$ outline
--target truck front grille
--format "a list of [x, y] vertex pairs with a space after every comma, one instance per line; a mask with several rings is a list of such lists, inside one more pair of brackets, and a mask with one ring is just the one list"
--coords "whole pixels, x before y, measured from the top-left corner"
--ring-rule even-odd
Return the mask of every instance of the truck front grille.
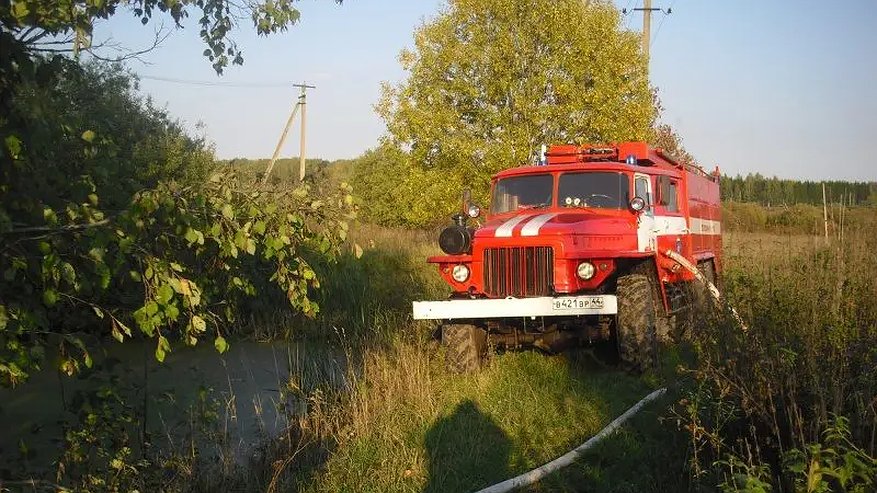
[[488, 296], [503, 297], [512, 296], [516, 297], [549, 295], [553, 284], [553, 251], [551, 247], [506, 247], [484, 249], [483, 266], [484, 291]]

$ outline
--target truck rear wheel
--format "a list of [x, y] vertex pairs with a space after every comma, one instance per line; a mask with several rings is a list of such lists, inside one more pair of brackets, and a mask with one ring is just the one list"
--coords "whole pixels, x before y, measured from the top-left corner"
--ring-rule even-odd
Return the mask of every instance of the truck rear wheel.
[[616, 334], [620, 359], [626, 365], [636, 371], [646, 371], [654, 368], [657, 358], [656, 324], [657, 320], [656, 305], [653, 286], [649, 276], [641, 274], [629, 274], [618, 278], [617, 289], [618, 309], [616, 327]]
[[487, 349], [487, 335], [485, 330], [470, 324], [447, 324], [442, 326], [442, 342], [446, 350], [446, 365], [449, 370], [458, 373], [470, 372], [480, 369]]

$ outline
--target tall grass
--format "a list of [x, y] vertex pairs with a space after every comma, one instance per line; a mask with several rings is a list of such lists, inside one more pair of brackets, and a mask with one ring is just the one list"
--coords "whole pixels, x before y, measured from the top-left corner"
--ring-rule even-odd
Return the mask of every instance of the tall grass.
[[[822, 238], [754, 235], [746, 243], [731, 235], [723, 282], [728, 300], [749, 324], [746, 333], [728, 317], [718, 314], [693, 335], [699, 360], [690, 370], [695, 382], [692, 392], [677, 410], [690, 433], [695, 472], [705, 483], [722, 484], [728, 490], [746, 489], [743, 478], [779, 487], [782, 491], [797, 491], [800, 483], [845, 490], [851, 487], [876, 488], [877, 471], [877, 385], [877, 254], [876, 218], [873, 213], [847, 225], [843, 238], [839, 229], [828, 243]], [[844, 458], [831, 463], [824, 452], [829, 448]], [[837, 476], [858, 478], [845, 485]]]
[[[650, 389], [648, 382], [621, 374], [588, 351], [553, 358], [533, 352], [493, 355], [486, 370], [474, 375], [453, 375], [445, 369], [442, 349], [433, 337], [434, 325], [410, 321], [410, 300], [446, 297], [447, 289], [424, 258], [436, 251], [433, 234], [363, 226], [353, 234], [362, 255], [353, 248], [337, 270], [326, 271], [323, 327], [345, 348], [350, 360], [346, 391], [307, 394], [308, 410], [299, 422], [300, 432], [322, 446], [292, 455], [282, 449], [273, 463], [281, 465], [272, 487], [282, 490], [327, 491], [469, 491], [497, 482], [544, 463], [585, 440]], [[569, 475], [559, 475], [548, 480], [550, 489], [575, 489], [584, 485], [604, 491], [664, 491], [677, 488], [685, 474], [682, 465], [683, 443], [664, 448], [660, 442], [672, 443], [676, 436], [655, 425], [654, 414], [638, 428], [630, 430], [598, 452], [615, 460], [593, 462]], [[667, 462], [646, 460], [655, 457], [665, 458]], [[631, 469], [641, 474], [628, 478]], [[612, 353], [611, 347], [597, 349]]]
[[[410, 301], [441, 298], [448, 292], [424, 257], [435, 253], [434, 234], [360, 225], [337, 266], [316, 266], [322, 282], [319, 319], [309, 322], [277, 309], [252, 320], [239, 332], [266, 339], [291, 336], [331, 342], [347, 363], [343, 380], [323, 366], [320, 358], [298, 357], [274, 404], [282, 408], [287, 424], [281, 436], [267, 437], [245, 464], [219, 459], [229, 454], [221, 426], [222, 404], [201, 396], [190, 412], [191, 426], [181, 442], [188, 446], [143, 463], [123, 456], [125, 484], [167, 491], [471, 491], [533, 468], [583, 442], [672, 372], [644, 379], [621, 373], [601, 356], [614, 350], [610, 345], [550, 358], [535, 352], [494, 354], [483, 372], [469, 375], [448, 374], [432, 325], [410, 320]], [[617, 436], [607, 441], [576, 465], [536, 486], [536, 491], [683, 491], [687, 489], [741, 491], [808, 491], [808, 483], [828, 489], [869, 491], [868, 474], [874, 477], [877, 428], [877, 255], [876, 218], [863, 215], [849, 222], [842, 241], [838, 227], [830, 244], [818, 236], [734, 232], [725, 236], [724, 289], [728, 300], [750, 325], [745, 333], [722, 313], [707, 314], [691, 338], [695, 360], [671, 354], [683, 374], [683, 397], [668, 413], [660, 404], [647, 410]], [[113, 455], [108, 455], [91, 477], [113, 474]], [[213, 441], [219, 452], [199, 447], [196, 435]]]

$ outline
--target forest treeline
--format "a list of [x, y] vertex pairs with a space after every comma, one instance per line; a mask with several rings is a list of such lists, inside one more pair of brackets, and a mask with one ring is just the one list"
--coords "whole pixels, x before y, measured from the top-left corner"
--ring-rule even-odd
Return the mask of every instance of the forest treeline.
[[842, 203], [846, 205], [877, 205], [877, 182], [855, 182], [834, 180], [824, 181], [807, 181], [766, 177], [758, 173], [733, 176], [723, 175], [721, 183], [722, 200], [726, 202], [753, 202], [768, 206], [807, 204], [819, 205], [823, 203], [823, 183], [825, 186], [826, 200], [830, 203]]

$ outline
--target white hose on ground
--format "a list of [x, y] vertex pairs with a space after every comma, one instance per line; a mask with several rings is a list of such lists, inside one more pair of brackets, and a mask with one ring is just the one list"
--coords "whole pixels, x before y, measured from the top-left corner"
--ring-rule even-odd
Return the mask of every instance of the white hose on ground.
[[480, 490], [476, 493], [502, 493], [533, 484], [549, 474], [571, 464], [586, 451], [617, 430], [627, 420], [641, 410], [644, 405], [660, 397], [667, 391], [665, 387], [652, 392], [615, 419], [598, 433], [581, 445], [560, 457], [526, 473]]
[[[709, 292], [713, 297], [717, 305], [721, 308], [721, 294], [714, 284], [707, 279], [690, 261], [680, 254], [672, 250], [667, 250], [664, 254], [692, 273], [699, 281], [707, 287]], [[732, 314], [740, 326], [743, 332], [748, 332], [748, 328], [739, 315], [733, 307], [729, 307]]]

